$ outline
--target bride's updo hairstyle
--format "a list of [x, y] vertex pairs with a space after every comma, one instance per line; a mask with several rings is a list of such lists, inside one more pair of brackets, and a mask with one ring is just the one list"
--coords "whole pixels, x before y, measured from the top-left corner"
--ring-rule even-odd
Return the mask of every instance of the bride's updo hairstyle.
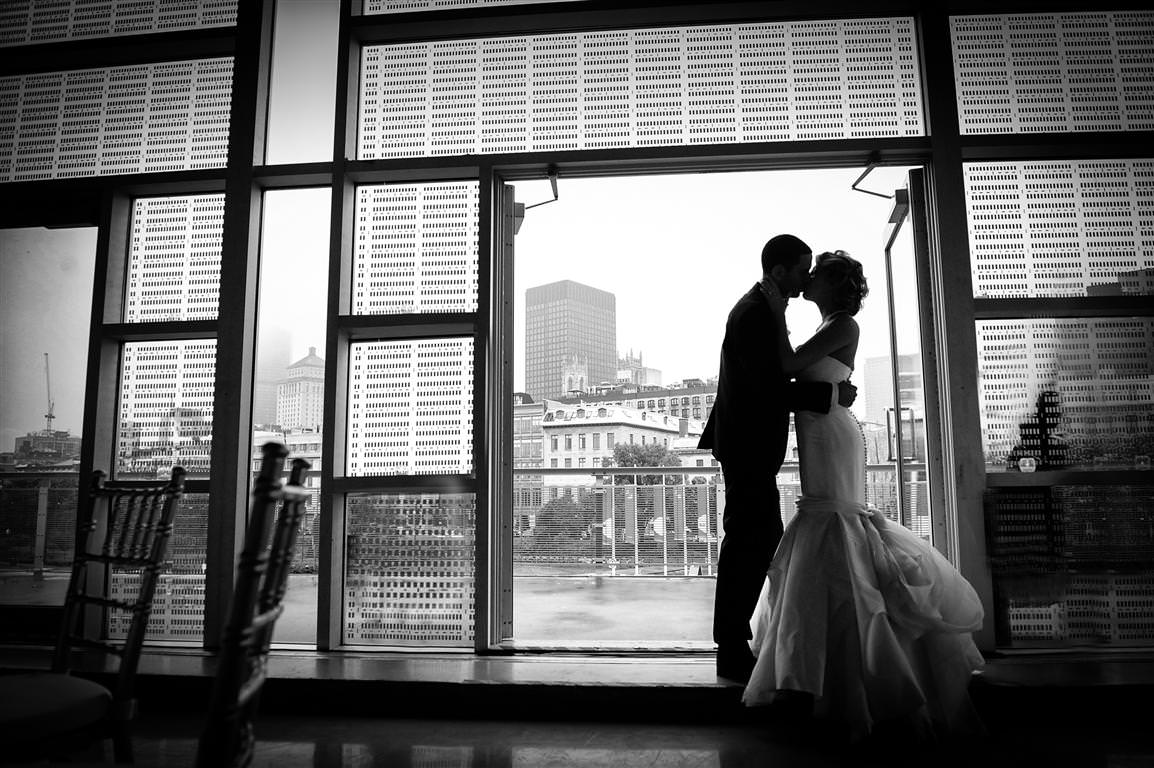
[[825, 275], [834, 289], [836, 305], [835, 309], [846, 311], [851, 315], [856, 315], [860, 310], [864, 299], [868, 294], [868, 286], [861, 263], [849, 256], [847, 252], [839, 250], [832, 252], [825, 252], [818, 255], [815, 261], [814, 276], [820, 273]]

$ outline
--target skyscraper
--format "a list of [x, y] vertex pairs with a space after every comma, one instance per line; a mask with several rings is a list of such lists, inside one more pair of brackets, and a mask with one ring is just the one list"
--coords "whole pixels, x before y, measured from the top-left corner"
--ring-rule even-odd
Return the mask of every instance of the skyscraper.
[[277, 422], [283, 429], [299, 429], [303, 428], [318, 429], [323, 419], [324, 371], [324, 360], [316, 355], [316, 348], [310, 346], [308, 355], [289, 366], [286, 378], [277, 384], [276, 414]]
[[[616, 377], [616, 303], [614, 294], [570, 280], [564, 280], [530, 288], [526, 291], [525, 332], [525, 367], [526, 391], [536, 399], [561, 396], [574, 389], [587, 390], [602, 382], [613, 382]], [[576, 370], [582, 372], [585, 378], [575, 375]]]

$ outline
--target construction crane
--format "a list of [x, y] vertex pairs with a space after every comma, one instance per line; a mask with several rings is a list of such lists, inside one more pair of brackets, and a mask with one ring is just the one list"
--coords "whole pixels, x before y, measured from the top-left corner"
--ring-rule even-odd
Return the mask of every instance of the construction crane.
[[46, 433], [52, 433], [52, 423], [54, 419], [54, 402], [52, 398], [50, 380], [49, 356], [46, 351], [44, 354], [44, 364], [46, 380], [46, 388], [47, 394], [48, 410], [45, 415], [46, 421]]

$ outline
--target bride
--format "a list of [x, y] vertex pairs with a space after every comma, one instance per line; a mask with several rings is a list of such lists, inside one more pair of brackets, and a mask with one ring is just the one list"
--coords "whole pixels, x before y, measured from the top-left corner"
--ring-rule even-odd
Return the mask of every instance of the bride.
[[[840, 724], [856, 742], [881, 724], [907, 726], [923, 737], [982, 730], [966, 691], [972, 672], [984, 663], [970, 635], [982, 625], [983, 609], [973, 588], [934, 547], [865, 504], [865, 445], [859, 424], [847, 409], [836, 405], [828, 415], [805, 411], [796, 414], [801, 492], [797, 511], [777, 549], [751, 623], [756, 664], [742, 699], [749, 707], [792, 697], [812, 698], [814, 717]], [[804, 297], [817, 304], [823, 319], [814, 336], [795, 350], [789, 344], [783, 319], [777, 344], [787, 373], [801, 380], [842, 381], [851, 373], [860, 333], [855, 317], [868, 290], [860, 263], [839, 251], [819, 255]], [[785, 301], [774, 301], [773, 310], [784, 315]]]

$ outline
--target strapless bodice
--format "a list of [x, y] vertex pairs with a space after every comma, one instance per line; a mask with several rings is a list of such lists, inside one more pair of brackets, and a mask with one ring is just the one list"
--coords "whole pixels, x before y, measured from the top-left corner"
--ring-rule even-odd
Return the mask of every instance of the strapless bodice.
[[833, 357], [826, 355], [798, 373], [796, 377], [797, 381], [821, 381], [835, 383], [846, 380], [854, 370], [849, 366]]

